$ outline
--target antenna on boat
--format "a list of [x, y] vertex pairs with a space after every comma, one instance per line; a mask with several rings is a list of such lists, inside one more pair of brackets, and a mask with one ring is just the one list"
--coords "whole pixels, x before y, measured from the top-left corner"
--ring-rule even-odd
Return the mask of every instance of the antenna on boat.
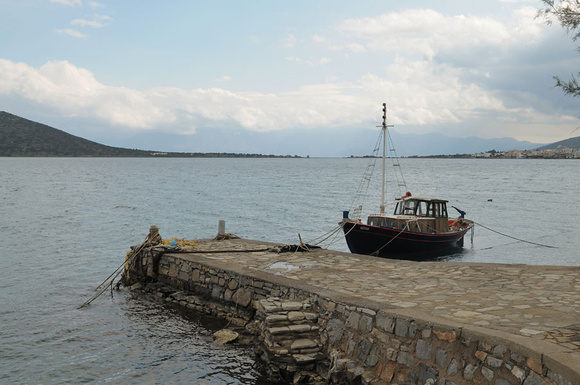
[[386, 175], [385, 177], [386, 147], [386, 129], [387, 131], [386, 114], [387, 110], [386, 103], [383, 103], [383, 121], [382, 125], [383, 135], [383, 140], [382, 163], [382, 190], [381, 197], [380, 214], [384, 214], [385, 210], [385, 183]]
[[386, 168], [386, 147], [387, 127], [393, 127], [393, 125], [387, 125], [387, 116], [386, 118], [387, 110], [386, 103], [383, 103], [383, 118], [382, 127], [383, 142], [382, 165], [382, 189], [381, 198], [380, 213], [383, 214], [385, 213], [385, 200], [386, 172], [385, 174]]

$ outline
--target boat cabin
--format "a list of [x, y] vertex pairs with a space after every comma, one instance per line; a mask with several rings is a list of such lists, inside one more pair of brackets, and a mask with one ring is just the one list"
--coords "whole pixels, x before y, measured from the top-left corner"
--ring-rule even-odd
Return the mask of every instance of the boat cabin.
[[448, 216], [446, 200], [412, 197], [410, 195], [397, 199], [396, 205], [392, 215], [379, 214], [369, 215], [367, 225], [394, 228], [412, 232], [427, 233], [444, 233], [449, 231]]

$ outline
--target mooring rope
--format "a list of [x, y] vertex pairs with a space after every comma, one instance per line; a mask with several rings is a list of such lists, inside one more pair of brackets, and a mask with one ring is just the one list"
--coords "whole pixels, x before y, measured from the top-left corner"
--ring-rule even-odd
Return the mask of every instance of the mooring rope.
[[101, 289], [94, 295], [88, 300], [76, 309], [80, 309], [88, 305], [96, 299], [102, 294], [106, 291], [109, 286], [112, 288], [114, 280], [123, 272], [123, 270], [119, 268], [114, 276], [106, 285], [100, 285]]
[[401, 234], [407, 229], [408, 225], [408, 220], [405, 224], [405, 225], [397, 235], [392, 238], [380, 248], [373, 253], [373, 254], [375, 253], [378, 255], [380, 251], [388, 245], [393, 241]]
[[130, 265], [133, 259], [138, 255], [142, 248], [146, 245], [149, 238], [149, 234], [142, 243], [132, 251], [130, 256], [112, 273], [99, 285], [98, 284], [97, 288], [94, 290], [98, 292], [76, 309], [80, 309], [88, 305], [95, 300], [106, 291], [110, 285], [112, 291], [113, 284], [115, 280], [123, 271], [123, 267], [128, 264]]
[[259, 249], [241, 249], [219, 250], [204, 250], [188, 249], [168, 250], [164, 253], [171, 254], [181, 253], [188, 254], [208, 254], [231, 253], [242, 253], [263, 252], [272, 250], [272, 248], [261, 248]]
[[338, 238], [338, 236], [340, 232], [344, 227], [345, 222], [341, 222], [338, 227], [336, 227], [326, 239], [327, 239], [334, 235], [334, 239], [328, 243], [329, 244], [325, 247], [327, 248], [333, 244], [338, 242], [339, 239], [346, 238], [346, 237], [350, 232], [354, 230], [355, 226], [352, 226], [351, 229], [346, 232], [343, 237]]
[[103, 281], [100, 285], [95, 288], [95, 291], [97, 291], [104, 287], [108, 287], [109, 285], [110, 284], [106, 284], [112, 276], [116, 274], [119, 270], [119, 269], [123, 268], [127, 261], [124, 261], [120, 266]]
[[[308, 243], [315, 245], [319, 245], [334, 235], [342, 229], [342, 225], [338, 225], [333, 229], [322, 235], [318, 237], [313, 239], [309, 242]], [[333, 241], [328, 244], [329, 246], [335, 242]]]
[[474, 225], [475, 224], [500, 235], [522, 242], [538, 246], [549, 248], [558, 248], [555, 246], [547, 245], [525, 240], [523, 239], [517, 238], [495, 230], [474, 221]]
[[330, 238], [330, 236], [334, 236], [333, 237], [328, 243], [326, 247], [327, 248], [332, 245], [338, 242], [344, 238], [341, 236], [340, 235], [342, 228], [343, 230], [343, 224], [339, 225], [329, 237], [326, 239]]

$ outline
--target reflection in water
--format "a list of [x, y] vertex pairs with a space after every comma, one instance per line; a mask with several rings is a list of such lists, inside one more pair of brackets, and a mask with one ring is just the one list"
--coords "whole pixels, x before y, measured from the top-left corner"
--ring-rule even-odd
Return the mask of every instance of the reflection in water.
[[[139, 293], [130, 293], [121, 310], [126, 314], [131, 330], [127, 335], [132, 341], [130, 354], [135, 362], [139, 381], [153, 382], [231, 384], [269, 384], [263, 367], [254, 358], [253, 346], [237, 343], [225, 345], [213, 344], [213, 332], [224, 328], [228, 324], [225, 320], [201, 314], [163, 301], [151, 296]], [[122, 379], [126, 380], [132, 374], [125, 372]], [[156, 368], [162, 369], [159, 374]]]

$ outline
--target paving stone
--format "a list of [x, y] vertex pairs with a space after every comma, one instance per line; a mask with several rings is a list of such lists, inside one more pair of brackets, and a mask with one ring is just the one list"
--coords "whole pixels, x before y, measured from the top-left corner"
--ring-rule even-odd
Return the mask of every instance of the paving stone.
[[364, 334], [369, 333], [372, 331], [373, 319], [370, 317], [366, 315], [362, 315], [362, 316], [359, 322], [359, 326], [358, 328], [360, 332]]
[[361, 316], [360, 314], [354, 311], [352, 312], [351, 312], [346, 322], [346, 326], [354, 329], [358, 329], [358, 326]]
[[304, 305], [300, 302], [282, 302], [282, 309], [288, 311], [295, 311], [302, 310], [303, 306]]
[[433, 345], [421, 339], [420, 338], [417, 342], [416, 347], [416, 357], [419, 359], [424, 360], [428, 360], [430, 357], [433, 350]]
[[523, 382], [526, 377], [526, 374], [524, 370], [516, 366], [515, 366], [511, 369], [511, 373], [521, 382]]
[[[226, 286], [220, 296], [232, 298], [238, 305], [246, 306], [256, 299], [251, 291], [240, 292], [238, 285], [251, 285], [264, 279], [240, 277], [236, 275], [271, 274], [273, 283], [278, 277], [295, 281], [296, 289], [272, 286], [274, 291], [285, 298], [299, 298], [301, 285], [333, 292], [349, 298], [348, 309], [373, 318], [377, 329], [389, 333], [393, 332], [401, 339], [406, 339], [418, 332], [416, 325], [396, 316], [398, 311], [410, 311], [459, 325], [455, 331], [433, 327], [430, 337], [422, 330], [417, 334], [425, 341], [430, 340], [436, 343], [455, 343], [461, 334], [461, 325], [476, 326], [492, 335], [496, 330], [522, 338], [554, 344], [574, 355], [575, 361], [580, 353], [580, 331], [568, 327], [577, 324], [580, 311], [580, 267], [568, 266], [537, 266], [442, 262], [422, 262], [398, 261], [348, 254], [326, 250], [310, 252], [303, 255], [264, 252], [248, 253], [216, 253], [215, 250], [246, 250], [254, 248], [267, 248], [268, 244], [245, 240], [200, 241], [196, 254], [182, 254], [162, 257], [159, 268], [165, 274], [177, 277], [184, 272], [192, 271], [190, 280], [202, 288], [209, 282], [225, 282]], [[533, 362], [515, 352], [509, 352], [501, 344], [484, 351], [496, 359], [483, 362], [487, 367], [494, 368], [502, 359], [509, 371], [531, 370], [539, 376], [547, 369], [540, 364]], [[228, 277], [218, 268], [205, 269], [199, 262], [199, 257], [228, 267]], [[337, 316], [345, 314], [347, 305], [329, 301], [327, 311]], [[266, 267], [278, 262], [298, 267], [280, 271], [278, 276]], [[358, 299], [377, 303], [384, 308], [373, 315], [374, 310], [366, 305], [353, 305]], [[367, 330], [366, 322], [354, 315], [349, 324]], [[447, 371], [462, 371], [461, 365], [449, 357]], [[344, 332], [337, 323], [329, 338], [344, 338]], [[301, 298], [292, 309], [286, 306], [285, 311], [305, 311]], [[182, 259], [182, 272], [176, 272], [175, 263], [167, 264], [170, 259]], [[273, 304], [263, 307], [266, 312], [273, 311], [278, 305]], [[524, 381], [532, 385], [536, 378], [530, 374]], [[204, 249], [212, 252], [204, 254], [198, 253]], [[213, 288], [205, 286], [209, 295]]]
[[534, 372], [530, 372], [530, 373], [526, 379], [524, 380], [523, 385], [548, 385], [548, 383], [542, 379], [539, 375]]
[[318, 346], [316, 342], [310, 339], [296, 339], [290, 346], [291, 350], [297, 350], [311, 348], [317, 348]]
[[484, 367], [481, 368], [481, 372], [485, 379], [490, 382], [493, 380], [494, 376], [494, 371], [491, 369], [484, 366]]
[[436, 349], [435, 360], [436, 364], [441, 368], [445, 368], [447, 364], [447, 353], [444, 349], [438, 348]]
[[328, 323], [326, 327], [326, 329], [328, 333], [329, 340], [333, 343], [335, 343], [339, 341], [342, 337], [346, 328], [344, 322], [339, 319], [335, 318], [332, 318]]
[[409, 327], [409, 321], [404, 319], [399, 318], [396, 320], [395, 329], [395, 335], [399, 336], [400, 337], [406, 337], [408, 333]]
[[491, 367], [495, 368], [499, 368], [502, 366], [503, 362], [503, 360], [497, 358], [492, 356], [487, 356], [486, 361], [487, 364]]
[[289, 311], [287, 317], [287, 319], [291, 322], [292, 322], [305, 319], [305, 316], [303, 312], [293, 311]]
[[365, 365], [372, 367], [376, 365], [377, 365], [378, 361], [379, 363], [381, 351], [378, 346], [374, 345], [369, 353], [366, 360], [365, 361]]
[[437, 369], [428, 366], [423, 363], [419, 363], [418, 368], [418, 380], [422, 382], [424, 384], [428, 383], [435, 384], [439, 376], [439, 373]]
[[357, 345], [357, 358], [358, 358], [360, 362], [365, 362], [369, 354], [373, 344], [366, 339], [365, 338], [361, 338]]
[[477, 366], [475, 366], [471, 364], [467, 364], [467, 365], [464, 369], [463, 373], [463, 377], [467, 380], [472, 380], [477, 369]]

